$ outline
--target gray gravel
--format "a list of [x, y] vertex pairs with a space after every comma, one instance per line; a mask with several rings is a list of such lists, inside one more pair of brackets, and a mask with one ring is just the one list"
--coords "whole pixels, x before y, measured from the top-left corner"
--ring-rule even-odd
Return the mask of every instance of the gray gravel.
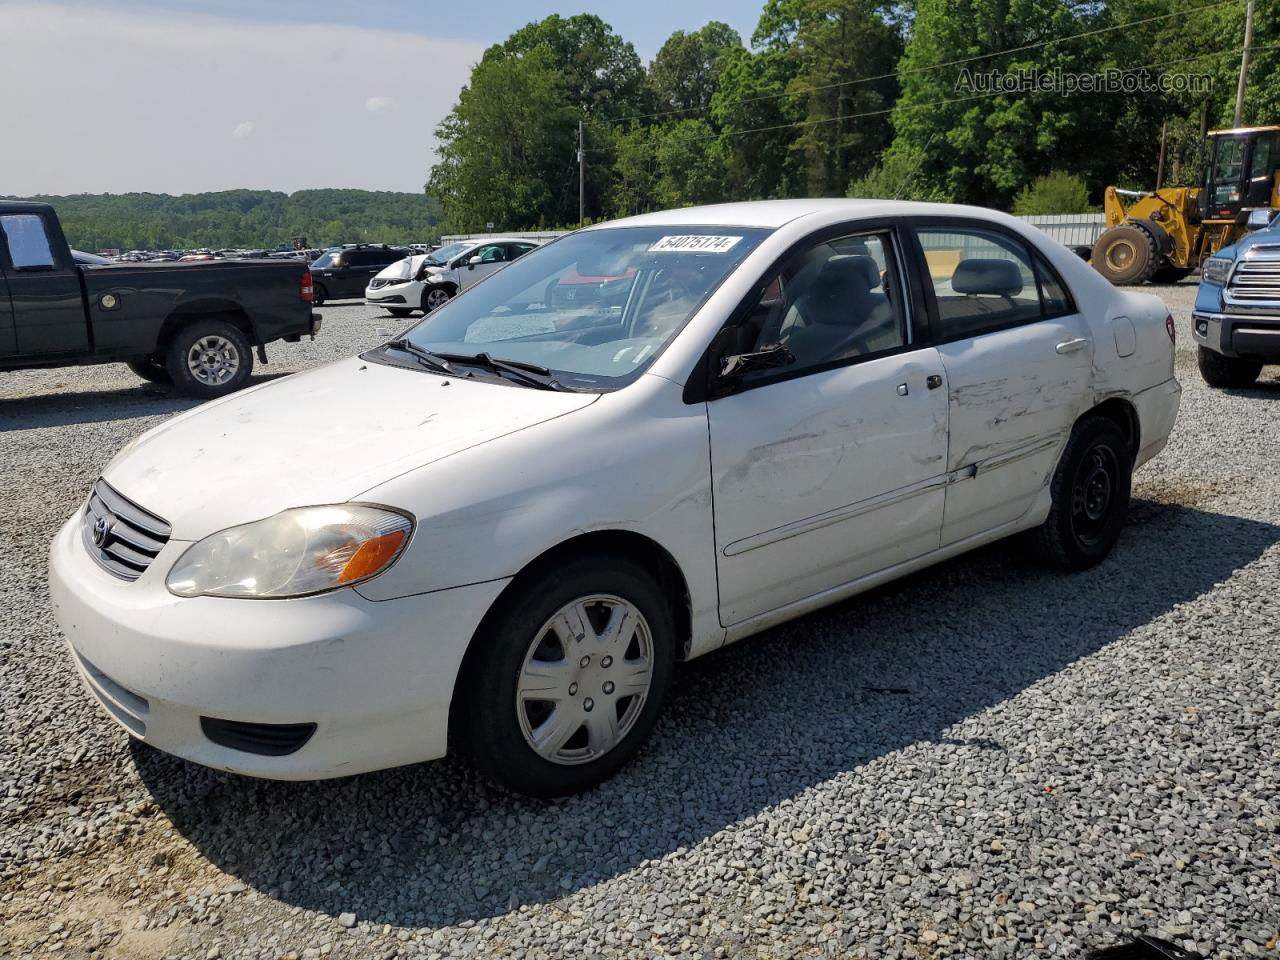
[[[237, 957], [951, 957], [1076, 956], [1142, 930], [1218, 957], [1276, 956], [1280, 924], [1280, 709], [1276, 637], [1280, 618], [1280, 381], [1274, 367], [1256, 390], [1210, 393], [1195, 375], [1188, 325], [1194, 283], [1161, 290], [1179, 318], [1184, 407], [1172, 446], [1137, 479], [1131, 523], [1113, 557], [1095, 571], [1067, 577], [1040, 572], [1010, 545], [997, 545], [703, 659], [683, 669], [653, 746], [616, 779], [586, 796], [552, 804], [504, 796], [449, 761], [315, 785], [254, 781], [205, 770], [129, 742], [79, 690], [48, 609], [44, 577], [46, 543], [111, 455], [132, 436], [187, 406], [115, 366], [3, 374], [0, 385], [0, 797], [0, 956]], [[328, 306], [320, 341], [272, 347], [267, 375], [304, 368], [378, 342], [374, 327], [407, 325], [358, 306]]]

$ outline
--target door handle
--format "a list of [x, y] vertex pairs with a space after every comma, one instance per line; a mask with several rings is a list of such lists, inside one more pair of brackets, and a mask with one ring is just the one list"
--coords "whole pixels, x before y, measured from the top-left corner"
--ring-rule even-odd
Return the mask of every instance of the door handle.
[[926, 384], [928, 389], [938, 389], [942, 384], [942, 379], [941, 375], [934, 374], [932, 375], [928, 375], [926, 379]]
[[1057, 353], [1063, 355], [1075, 352], [1088, 346], [1089, 342], [1088, 338], [1076, 338], [1060, 342], [1056, 345], [1055, 349]]
[[901, 383], [897, 386], [896, 391], [899, 396], [905, 396], [909, 395], [909, 386], [905, 383]]

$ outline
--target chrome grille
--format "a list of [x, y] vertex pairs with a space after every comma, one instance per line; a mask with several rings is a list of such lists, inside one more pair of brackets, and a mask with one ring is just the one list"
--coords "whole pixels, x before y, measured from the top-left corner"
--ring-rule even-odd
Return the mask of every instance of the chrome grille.
[[122, 579], [132, 581], [138, 579], [168, 541], [172, 529], [167, 522], [126, 499], [103, 480], [99, 480], [95, 485], [84, 510], [82, 521], [83, 541], [91, 556], [107, 571]]
[[1265, 247], [1255, 246], [1236, 266], [1229, 280], [1227, 291], [1229, 298], [1240, 301], [1280, 301], [1280, 247], [1271, 246]]

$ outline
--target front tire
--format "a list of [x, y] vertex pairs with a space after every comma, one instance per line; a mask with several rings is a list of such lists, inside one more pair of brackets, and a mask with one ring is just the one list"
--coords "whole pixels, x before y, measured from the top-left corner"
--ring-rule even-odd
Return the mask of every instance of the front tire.
[[244, 387], [252, 371], [253, 359], [250, 344], [242, 331], [228, 321], [209, 319], [194, 322], [179, 330], [167, 349], [165, 366], [178, 392], [201, 399], [213, 399]]
[[137, 376], [149, 382], [166, 386], [172, 385], [172, 378], [165, 366], [151, 359], [126, 361], [127, 367]]
[[1203, 346], [1198, 346], [1198, 366], [1203, 379], [1209, 386], [1217, 388], [1244, 388], [1253, 384], [1260, 374], [1263, 366], [1261, 362], [1238, 358], [1227, 357], [1208, 349]]
[[422, 304], [422, 310], [424, 314], [429, 314], [443, 305], [448, 302], [452, 295], [448, 289], [444, 287], [430, 287], [423, 293]]
[[670, 606], [653, 578], [631, 561], [596, 555], [555, 567], [517, 587], [475, 637], [476, 648], [460, 681], [460, 702], [454, 718], [455, 740], [468, 760], [488, 779], [516, 792], [539, 797], [557, 797], [582, 792], [612, 776], [633, 757], [653, 730], [670, 684], [675, 652], [675, 626]]
[[1132, 452], [1121, 429], [1111, 419], [1093, 415], [1076, 423], [1051, 482], [1052, 507], [1039, 533], [1041, 553], [1049, 564], [1063, 570], [1082, 570], [1099, 563], [1112, 549], [1124, 525], [1130, 496], [1132, 472]]
[[1133, 285], [1145, 283], [1152, 278], [1160, 263], [1154, 238], [1143, 228], [1125, 222], [1107, 230], [1099, 238], [1093, 247], [1091, 261], [1095, 269], [1114, 285]]

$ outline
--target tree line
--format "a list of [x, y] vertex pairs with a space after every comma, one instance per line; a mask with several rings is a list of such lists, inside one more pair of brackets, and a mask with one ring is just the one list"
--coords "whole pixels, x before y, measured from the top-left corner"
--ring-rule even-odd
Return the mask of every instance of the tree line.
[[235, 247], [271, 247], [304, 236], [313, 247], [346, 242], [429, 242], [439, 237], [441, 214], [438, 202], [422, 194], [344, 189], [316, 189], [286, 193], [270, 191], [238, 190], [173, 195], [144, 193], [25, 197], [54, 205], [71, 246], [89, 251], [107, 248], [148, 250]]
[[[585, 135], [585, 211], [591, 220], [669, 207], [729, 200], [845, 195], [953, 201], [1034, 212], [1055, 204], [1096, 205], [1107, 185], [1153, 187], [1162, 125], [1167, 132], [1166, 182], [1195, 182], [1202, 172], [1204, 130], [1231, 124], [1245, 9], [1244, 0], [834, 0], [766, 0], [756, 30], [745, 40], [723, 22], [673, 33], [646, 67], [630, 44], [596, 15], [552, 16], [525, 26], [485, 52], [437, 133], [437, 156], [425, 190], [441, 202], [445, 231], [537, 229], [578, 223], [577, 141], [580, 122]], [[1280, 0], [1258, 0], [1245, 123], [1280, 123]], [[1014, 77], [1109, 75], [1119, 90], [1003, 89], [982, 80], [992, 72]], [[1190, 74], [1208, 77], [1208, 91], [1177, 80]]]

